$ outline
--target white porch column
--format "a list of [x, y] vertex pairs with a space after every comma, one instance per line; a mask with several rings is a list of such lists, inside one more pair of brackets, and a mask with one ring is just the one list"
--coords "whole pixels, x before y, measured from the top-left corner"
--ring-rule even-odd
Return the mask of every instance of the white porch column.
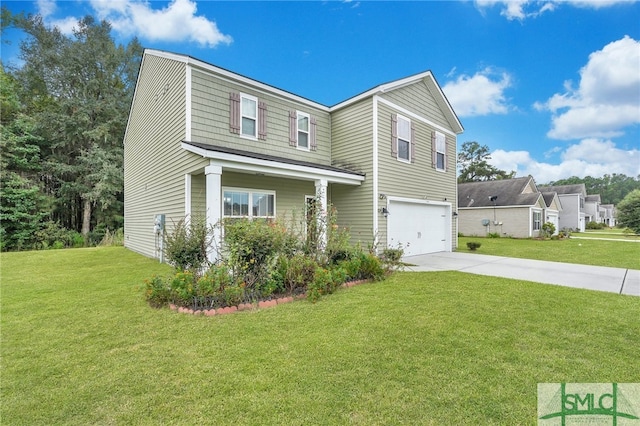
[[221, 181], [222, 167], [218, 165], [212, 164], [205, 168], [206, 182], [206, 223], [207, 227], [213, 227], [213, 246], [209, 251], [208, 256], [209, 262], [215, 262], [218, 258], [221, 241], [221, 229], [218, 225], [222, 217], [221, 194]]
[[327, 186], [328, 184], [326, 179], [317, 179], [315, 182], [317, 208], [319, 212], [317, 219], [318, 221], [319, 249], [323, 251], [326, 247], [328, 238], [327, 231], [327, 221], [328, 217], [327, 210]]

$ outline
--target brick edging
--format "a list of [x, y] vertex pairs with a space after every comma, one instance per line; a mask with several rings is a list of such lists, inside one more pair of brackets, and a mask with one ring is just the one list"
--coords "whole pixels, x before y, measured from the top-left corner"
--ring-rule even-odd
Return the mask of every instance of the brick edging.
[[[227, 314], [244, 311], [268, 308], [282, 304], [287, 303], [306, 298], [306, 293], [294, 296], [289, 296], [271, 300], [261, 301], [254, 303], [246, 303], [228, 307], [205, 310], [194, 310], [190, 308], [180, 307], [174, 304], [169, 304], [170, 309], [179, 313], [198, 315], [211, 316]], [[359, 280], [346, 282], [340, 286], [344, 288], [347, 288], [371, 281], [367, 279], [368, 280]]]

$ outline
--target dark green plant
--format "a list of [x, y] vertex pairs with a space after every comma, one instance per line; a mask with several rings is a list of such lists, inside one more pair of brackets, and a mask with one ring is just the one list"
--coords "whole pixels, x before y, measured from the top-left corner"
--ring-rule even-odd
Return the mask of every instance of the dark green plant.
[[488, 233], [487, 236], [489, 238], [500, 238], [500, 234], [496, 232], [491, 232], [493, 233]]
[[158, 276], [153, 276], [153, 277], [144, 281], [145, 287], [145, 295], [146, 299], [152, 307], [159, 308], [167, 305], [171, 298], [171, 293], [170, 288], [167, 284], [166, 280]]
[[544, 238], [549, 238], [555, 234], [556, 229], [555, 225], [551, 222], [547, 222], [542, 225], [541, 230], [541, 236]]
[[469, 250], [474, 251], [478, 248], [480, 248], [482, 243], [471, 241], [466, 244]]
[[193, 273], [189, 271], [178, 271], [171, 280], [170, 285], [170, 295], [171, 301], [177, 304], [185, 306], [191, 303], [192, 299], [196, 294], [195, 289], [196, 279]]
[[191, 271], [194, 275], [198, 276], [203, 269], [208, 265], [207, 252], [211, 246], [212, 238], [212, 232], [206, 224], [204, 219], [196, 218], [187, 219], [183, 218], [178, 221], [171, 232], [165, 233], [164, 240], [164, 251], [167, 261], [180, 271]]
[[617, 212], [617, 220], [619, 225], [631, 229], [635, 234], [640, 234], [640, 189], [636, 189], [625, 196], [623, 200], [616, 206]]

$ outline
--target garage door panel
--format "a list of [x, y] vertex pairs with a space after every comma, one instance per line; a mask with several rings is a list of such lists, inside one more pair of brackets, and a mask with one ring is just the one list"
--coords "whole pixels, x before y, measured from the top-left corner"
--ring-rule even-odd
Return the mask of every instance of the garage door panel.
[[451, 234], [451, 230], [447, 218], [447, 206], [418, 203], [392, 201], [389, 205], [390, 215], [388, 219], [388, 242], [390, 246], [394, 247], [401, 243], [406, 255], [412, 255], [449, 250], [450, 246], [448, 242]]

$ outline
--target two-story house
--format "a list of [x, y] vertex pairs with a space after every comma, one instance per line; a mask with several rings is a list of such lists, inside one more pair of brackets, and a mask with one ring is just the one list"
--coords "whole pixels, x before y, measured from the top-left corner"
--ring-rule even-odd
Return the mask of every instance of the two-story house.
[[584, 184], [574, 184], [570, 185], [563, 185], [539, 187], [539, 190], [545, 192], [556, 192], [560, 200], [562, 207], [559, 217], [559, 223], [560, 229], [565, 229], [576, 230], [580, 232], [584, 232], [586, 223], [585, 218], [585, 200], [587, 196], [586, 192], [586, 188]]
[[[276, 218], [297, 212], [302, 215], [313, 205], [325, 211], [330, 203], [337, 209], [339, 224], [349, 228], [353, 240], [382, 247], [404, 245], [406, 255], [450, 250], [457, 246], [456, 212], [456, 138], [463, 128], [431, 72], [425, 72], [378, 86], [333, 106], [327, 106], [319, 103], [185, 55], [147, 49], [144, 53], [124, 139], [125, 247], [151, 257], [161, 257], [162, 226], [154, 227], [155, 222], [164, 222], [168, 233], [177, 220], [199, 215], [211, 226], [226, 218]], [[220, 242], [219, 231], [213, 237]]]

